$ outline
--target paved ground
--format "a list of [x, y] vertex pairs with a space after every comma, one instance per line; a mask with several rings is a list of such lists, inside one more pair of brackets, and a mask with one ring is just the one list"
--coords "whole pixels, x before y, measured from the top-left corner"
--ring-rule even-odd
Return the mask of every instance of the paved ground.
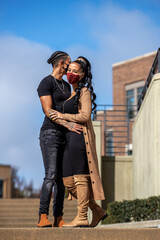
[[138, 229], [140, 228], [134, 229], [122, 229], [114, 228], [116, 229], [102, 228], [93, 229], [85, 228], [82, 229], [78, 228], [74, 229], [50, 228], [41, 229], [35, 228], [0, 228], [0, 240], [160, 240], [160, 229], [152, 228], [143, 229], [145, 228]]
[[149, 221], [133, 222], [125, 223], [115, 224], [101, 225], [101, 228], [157, 228], [159, 227], [160, 229], [160, 220], [151, 220], [153, 221]]

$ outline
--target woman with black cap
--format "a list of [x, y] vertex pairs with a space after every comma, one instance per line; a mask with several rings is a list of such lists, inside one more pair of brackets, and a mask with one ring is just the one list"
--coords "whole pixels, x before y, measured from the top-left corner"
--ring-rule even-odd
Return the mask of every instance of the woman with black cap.
[[[70, 85], [65, 81], [62, 78], [66, 73], [71, 60], [68, 54], [64, 52], [60, 51], [56, 51], [50, 57], [47, 62], [53, 66], [53, 72], [41, 81], [37, 90], [39, 95], [42, 106], [43, 111], [45, 115], [44, 121], [40, 131], [40, 145], [42, 153], [45, 171], [45, 176], [43, 182], [40, 199], [39, 216], [39, 221], [37, 225], [39, 227], [51, 227], [52, 223], [49, 222], [48, 217], [49, 211], [49, 207], [52, 191], [54, 185], [54, 192], [53, 213], [54, 217], [53, 226], [57, 227], [61, 227], [64, 223], [62, 217], [63, 213], [64, 191], [64, 187], [62, 179], [62, 159], [64, 147], [64, 141], [63, 126], [58, 125], [58, 120], [54, 122], [49, 118], [49, 109], [54, 109], [62, 113], [63, 102], [70, 97], [71, 92]], [[64, 126], [72, 131], [78, 132], [82, 130], [80, 125], [63, 121]]]

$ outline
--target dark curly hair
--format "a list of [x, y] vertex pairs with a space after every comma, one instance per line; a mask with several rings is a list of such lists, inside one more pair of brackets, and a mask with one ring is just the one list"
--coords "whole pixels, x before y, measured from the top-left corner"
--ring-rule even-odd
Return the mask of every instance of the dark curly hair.
[[95, 95], [92, 84], [92, 80], [91, 65], [89, 61], [84, 57], [82, 56], [80, 56], [76, 59], [78, 60], [72, 61], [77, 63], [81, 66], [82, 72], [86, 73], [85, 74], [84, 76], [78, 84], [78, 88], [74, 91], [76, 91], [75, 101], [75, 105], [77, 106], [79, 102], [79, 98], [80, 96], [81, 90], [83, 87], [87, 87], [91, 93], [91, 99], [93, 107], [92, 108], [92, 112], [95, 109], [97, 105], [96, 105], [95, 101], [96, 97], [96, 93]]
[[65, 61], [69, 55], [65, 52], [61, 51], [57, 51], [53, 53], [47, 61], [48, 64], [52, 64], [53, 67], [56, 67], [58, 64], [60, 60], [61, 60]]

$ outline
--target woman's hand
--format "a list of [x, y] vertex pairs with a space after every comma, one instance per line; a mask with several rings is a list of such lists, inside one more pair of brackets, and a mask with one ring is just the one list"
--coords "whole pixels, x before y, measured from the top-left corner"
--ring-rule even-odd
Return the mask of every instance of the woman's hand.
[[68, 130], [69, 130], [73, 132], [75, 132], [79, 134], [81, 134], [81, 133], [83, 130], [82, 125], [80, 124], [75, 123], [71, 122], [69, 122], [67, 123], [68, 127], [67, 126]]
[[49, 116], [51, 120], [63, 119], [62, 118], [63, 114], [59, 112], [52, 109], [47, 110], [49, 111]]
[[81, 133], [83, 130], [82, 125], [77, 123], [72, 122], [68, 122], [68, 121], [62, 119], [62, 116], [63, 114], [56, 111], [52, 109], [48, 109], [49, 114], [49, 118], [53, 121], [65, 127], [69, 130], [73, 132], [75, 132], [79, 134], [81, 134]]

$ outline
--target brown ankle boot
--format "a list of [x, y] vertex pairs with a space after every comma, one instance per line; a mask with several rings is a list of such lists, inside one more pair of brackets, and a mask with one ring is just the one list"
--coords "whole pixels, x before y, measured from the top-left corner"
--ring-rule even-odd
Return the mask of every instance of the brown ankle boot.
[[60, 217], [54, 217], [53, 227], [62, 227], [65, 223], [62, 217], [63, 216], [58, 216]]
[[64, 177], [63, 179], [63, 183], [66, 188], [67, 186], [67, 188], [69, 195], [68, 200], [78, 199], [77, 198], [77, 190], [75, 184], [74, 177], [72, 176], [68, 176], [70, 177]]
[[108, 216], [104, 209], [99, 206], [94, 199], [93, 194], [92, 188], [91, 186], [91, 182], [89, 182], [89, 208], [91, 209], [92, 213], [92, 221], [90, 225], [88, 226], [91, 227], [96, 227], [100, 221], [105, 219]]
[[88, 219], [87, 214], [88, 210], [89, 198], [89, 184], [88, 186], [89, 180], [89, 176], [87, 175], [75, 175], [74, 178], [76, 188], [77, 192], [78, 206], [78, 213], [77, 215], [73, 221], [67, 224], [64, 224], [63, 227], [88, 227]]
[[40, 215], [39, 216], [39, 222], [37, 224], [38, 227], [52, 227], [52, 224], [49, 222], [47, 214], [42, 214]]

